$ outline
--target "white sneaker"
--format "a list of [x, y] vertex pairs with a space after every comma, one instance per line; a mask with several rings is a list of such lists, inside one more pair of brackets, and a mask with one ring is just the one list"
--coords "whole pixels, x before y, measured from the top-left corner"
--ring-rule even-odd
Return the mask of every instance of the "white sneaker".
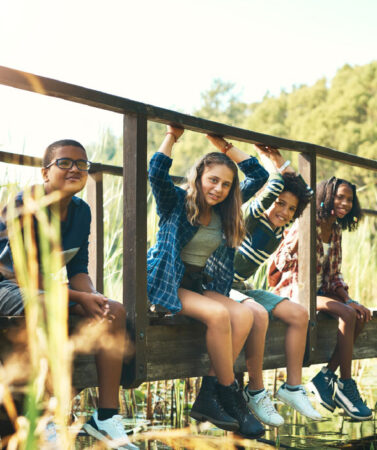
[[54, 422], [51, 417], [47, 422], [43, 431], [43, 436], [44, 442], [42, 446], [40, 447], [46, 450], [56, 450], [61, 449], [61, 443], [60, 443], [55, 422]]
[[267, 425], [277, 427], [281, 426], [284, 422], [283, 417], [276, 411], [270, 398], [269, 392], [264, 389], [263, 391], [253, 396], [249, 392], [247, 386], [243, 389], [243, 395], [248, 406], [252, 413], [262, 422]]
[[121, 420], [123, 416], [115, 415], [108, 419], [104, 420], [98, 420], [98, 411], [95, 411], [89, 421], [83, 425], [83, 429], [90, 435], [106, 443], [107, 447], [125, 450], [139, 450], [139, 447], [131, 443], [126, 432]]
[[291, 391], [284, 387], [286, 385], [282, 385], [277, 392], [276, 395], [277, 398], [282, 401], [286, 404], [292, 407], [302, 414], [314, 420], [321, 420], [322, 418], [321, 414], [313, 408], [310, 402], [305, 389], [301, 384], [299, 389], [295, 391]]

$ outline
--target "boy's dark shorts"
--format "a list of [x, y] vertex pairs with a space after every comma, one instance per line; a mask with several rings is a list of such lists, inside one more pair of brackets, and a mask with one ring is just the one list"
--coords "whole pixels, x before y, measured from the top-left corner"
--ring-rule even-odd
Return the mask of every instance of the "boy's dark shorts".
[[[22, 293], [22, 291], [16, 282], [9, 280], [3, 278], [0, 282], [0, 316], [17, 316], [24, 315], [24, 299]], [[69, 302], [69, 308], [77, 304], [74, 302]], [[43, 291], [39, 291], [40, 294], [43, 294]]]
[[18, 316], [24, 314], [24, 302], [21, 291], [18, 285], [14, 281], [3, 279], [0, 283], [0, 315], [7, 316]]

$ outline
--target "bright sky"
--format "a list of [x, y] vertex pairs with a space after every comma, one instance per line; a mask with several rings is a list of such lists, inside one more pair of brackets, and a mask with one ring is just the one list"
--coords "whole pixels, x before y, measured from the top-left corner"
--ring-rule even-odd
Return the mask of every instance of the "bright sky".
[[[213, 79], [218, 78], [235, 83], [243, 101], [250, 102], [261, 100], [267, 91], [277, 95], [281, 89], [290, 90], [293, 84], [311, 84], [322, 77], [331, 78], [344, 63], [362, 65], [376, 59], [377, 37], [377, 2], [373, 0], [179, 0], [0, 0], [0, 65], [11, 67], [111, 93], [147, 103], [191, 113], [195, 107], [200, 107], [200, 93], [209, 88]], [[98, 140], [102, 130], [109, 126], [117, 133], [121, 134], [121, 119], [118, 115], [31, 94], [21, 93], [13, 89], [0, 87], [0, 148], [40, 155], [43, 148], [52, 141], [64, 137], [76, 138], [85, 144]]]

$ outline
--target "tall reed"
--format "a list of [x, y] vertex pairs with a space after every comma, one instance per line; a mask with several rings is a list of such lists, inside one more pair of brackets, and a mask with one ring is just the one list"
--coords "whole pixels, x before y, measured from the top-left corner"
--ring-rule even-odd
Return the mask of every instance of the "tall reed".
[[[9, 444], [28, 449], [40, 448], [44, 429], [51, 417], [59, 428], [60, 445], [64, 448], [70, 448], [70, 441], [66, 421], [70, 410], [71, 386], [70, 382], [71, 372], [71, 351], [68, 339], [68, 303], [67, 286], [55, 279], [56, 275], [63, 265], [60, 243], [60, 219], [57, 213], [48, 214], [47, 207], [59, 199], [59, 193], [54, 193], [49, 196], [44, 196], [42, 190], [36, 188], [32, 194], [29, 188], [24, 191], [24, 204], [20, 211], [12, 200], [7, 205], [7, 225], [17, 282], [23, 294], [25, 309], [26, 339], [30, 365], [30, 370], [25, 405], [25, 413], [26, 421], [22, 421], [26, 428], [26, 433], [19, 429]], [[40, 277], [40, 269], [44, 275]]]

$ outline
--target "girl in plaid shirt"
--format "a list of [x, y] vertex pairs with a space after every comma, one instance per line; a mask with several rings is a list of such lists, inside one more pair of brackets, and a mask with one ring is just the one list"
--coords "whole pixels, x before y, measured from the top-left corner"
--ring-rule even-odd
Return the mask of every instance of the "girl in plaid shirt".
[[[232, 283], [234, 250], [244, 237], [244, 226], [241, 209], [242, 198], [247, 201], [265, 182], [269, 173], [259, 164], [257, 159], [246, 154], [221, 138], [206, 136], [219, 151], [205, 155], [193, 168], [188, 177], [187, 190], [174, 186], [169, 173], [173, 145], [183, 133], [183, 129], [169, 127], [165, 138], [158, 151], [152, 157], [149, 170], [149, 177], [160, 220], [156, 244], [148, 253], [147, 265], [148, 275], [148, 296], [150, 301], [172, 311], [194, 318], [204, 323], [207, 327], [206, 340], [211, 363], [209, 375], [204, 377], [200, 391], [191, 411], [191, 417], [201, 421], [207, 420], [224, 429], [235, 431], [248, 438], [255, 438], [264, 434], [264, 429], [248, 409], [234, 377], [233, 365], [244, 344], [253, 323], [253, 315], [245, 306], [236, 303], [227, 297]], [[240, 188], [236, 162], [247, 177]]]
[[[371, 313], [368, 309], [352, 299], [349, 295], [347, 286], [341, 273], [341, 261], [342, 257], [341, 238], [342, 229], [352, 231], [356, 229], [362, 216], [361, 210], [357, 196], [355, 185], [345, 180], [333, 177], [328, 180], [322, 181], [317, 187], [316, 205], [317, 215], [317, 310], [326, 312], [339, 320], [337, 342], [334, 351], [328, 363], [311, 381], [309, 385], [312, 391], [323, 406], [332, 411], [338, 406], [342, 408], [351, 417], [357, 420], [367, 420], [372, 417], [372, 412], [361, 399], [355, 382], [351, 377], [351, 367], [354, 342], [366, 323], [371, 319]], [[298, 224], [296, 223], [285, 237], [274, 258], [274, 263], [280, 275], [277, 280], [270, 277], [270, 284], [276, 287], [274, 292], [279, 295], [286, 295], [292, 298], [298, 298]], [[334, 375], [339, 366], [340, 378]], [[334, 396], [335, 384], [337, 388]]]

